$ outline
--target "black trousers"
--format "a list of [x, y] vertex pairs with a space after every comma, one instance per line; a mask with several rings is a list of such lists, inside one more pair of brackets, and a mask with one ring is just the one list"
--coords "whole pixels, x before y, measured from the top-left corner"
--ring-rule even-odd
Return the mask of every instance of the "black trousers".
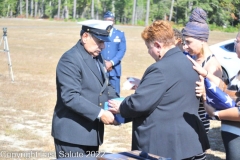
[[65, 158], [68, 157], [68, 158], [72, 157], [76, 157], [80, 158], [82, 157], [86, 157], [90, 155], [91, 156], [98, 153], [99, 146], [88, 146], [73, 144], [61, 141], [57, 139], [54, 139], [56, 153], [56, 157], [57, 159], [61, 158]]
[[240, 158], [240, 136], [238, 135], [233, 134], [229, 132], [221, 131], [222, 138], [226, 152], [226, 160], [239, 160]]

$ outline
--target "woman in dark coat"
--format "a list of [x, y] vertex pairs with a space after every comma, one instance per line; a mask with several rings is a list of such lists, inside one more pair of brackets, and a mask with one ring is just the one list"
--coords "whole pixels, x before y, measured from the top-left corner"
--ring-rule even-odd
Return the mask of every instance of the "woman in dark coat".
[[203, 152], [209, 148], [209, 144], [204, 127], [199, 118], [198, 113], [199, 99], [195, 93], [196, 82], [199, 78], [198, 74], [193, 70], [191, 62], [187, 59], [180, 49], [174, 45], [174, 33], [172, 27], [168, 22], [159, 20], [154, 22], [150, 26], [146, 27], [142, 33], [142, 37], [148, 49], [148, 53], [153, 57], [156, 62], [149, 66], [145, 72], [134, 94], [127, 97], [125, 99], [121, 104], [113, 100], [109, 101], [110, 109], [108, 109], [114, 113], [119, 113], [126, 118], [132, 118], [132, 150], [138, 150], [165, 157], [172, 158], [172, 160], [189, 159], [198, 154]]

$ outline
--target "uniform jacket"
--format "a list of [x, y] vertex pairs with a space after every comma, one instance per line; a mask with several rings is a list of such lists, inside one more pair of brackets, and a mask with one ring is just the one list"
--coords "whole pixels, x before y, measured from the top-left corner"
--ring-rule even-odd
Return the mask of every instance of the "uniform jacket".
[[61, 141], [70, 143], [74, 144], [96, 146], [100, 145], [103, 141], [104, 124], [97, 118], [101, 108], [103, 108], [105, 102], [109, 99], [118, 97], [117, 96], [114, 89], [109, 85], [108, 80], [106, 74], [106, 70], [103, 65], [103, 60], [101, 56], [102, 55], [98, 56], [99, 62], [100, 67], [104, 78], [101, 76], [96, 64], [91, 55], [87, 53], [82, 45], [79, 40], [75, 46], [63, 54], [59, 61], [56, 71], [57, 98], [57, 102], [54, 111], [52, 123], [52, 136], [57, 139]]
[[[193, 69], [192, 63], [182, 53], [177, 47], [171, 49], [164, 55], [162, 59], [148, 67], [143, 76], [140, 84], [134, 94], [128, 97], [121, 103], [120, 110], [121, 115], [126, 118], [133, 118], [132, 150], [139, 150], [165, 157], [172, 158], [172, 160], [178, 160], [191, 157], [204, 152], [206, 148], [209, 148], [207, 137], [203, 126], [198, 116], [198, 112], [199, 100], [195, 94], [196, 81], [199, 80], [199, 76]], [[200, 142], [205, 142], [206, 146], [202, 146]]]
[[121, 31], [117, 29], [113, 28], [112, 33], [110, 38], [111, 40], [111, 42], [105, 42], [105, 47], [102, 51], [101, 53], [104, 59], [110, 61], [111, 59], [114, 63], [113, 69], [109, 72], [110, 77], [111, 76], [121, 76], [121, 61], [125, 53], [126, 49], [126, 42], [124, 32]]

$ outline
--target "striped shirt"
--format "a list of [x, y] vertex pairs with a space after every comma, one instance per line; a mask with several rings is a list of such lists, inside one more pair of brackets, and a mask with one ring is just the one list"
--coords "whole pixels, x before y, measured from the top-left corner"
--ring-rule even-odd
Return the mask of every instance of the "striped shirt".
[[[202, 99], [200, 99], [200, 101], [198, 113], [201, 120], [204, 126], [206, 133], [210, 132], [209, 131], [210, 125], [210, 120], [205, 118], [205, 115], [206, 113]], [[206, 58], [208, 59], [205, 59], [202, 63], [202, 67], [204, 67], [204, 66], [211, 57], [214, 57], [214, 54], [211, 55]]]
[[205, 110], [202, 99], [200, 99], [200, 103], [198, 113], [201, 120], [204, 126], [206, 133], [210, 132], [209, 131], [210, 125], [210, 120], [205, 118], [206, 111]]

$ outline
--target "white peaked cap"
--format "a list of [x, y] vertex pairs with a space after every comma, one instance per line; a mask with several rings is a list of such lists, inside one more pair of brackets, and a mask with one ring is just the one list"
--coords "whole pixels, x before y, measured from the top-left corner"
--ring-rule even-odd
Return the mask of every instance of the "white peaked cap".
[[87, 32], [91, 33], [92, 35], [98, 39], [106, 42], [110, 41], [109, 36], [110, 31], [112, 28], [113, 22], [111, 21], [95, 20], [88, 20], [80, 22], [77, 23], [82, 25], [82, 31], [81, 31], [82, 33]]
[[86, 26], [93, 28], [106, 30], [106, 29], [109, 25], [113, 25], [113, 21], [107, 21], [99, 20], [95, 20], [91, 19], [93, 20], [87, 20], [79, 22], [77, 22], [78, 24]]

